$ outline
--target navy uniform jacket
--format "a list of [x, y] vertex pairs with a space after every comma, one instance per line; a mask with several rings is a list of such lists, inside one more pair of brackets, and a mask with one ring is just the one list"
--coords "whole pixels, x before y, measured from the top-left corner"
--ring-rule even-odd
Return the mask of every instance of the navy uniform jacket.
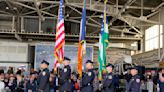
[[161, 82], [159, 79], [157, 82], [159, 86], [159, 92], [164, 92], [164, 82]]
[[16, 80], [12, 80], [14, 81], [11, 83], [9, 81], [8, 86], [11, 91], [15, 91], [14, 90], [17, 86]]
[[16, 87], [13, 92], [24, 92], [24, 81], [23, 80], [18, 83], [16, 80]]
[[141, 83], [140, 76], [136, 75], [134, 77], [133, 75], [128, 84], [128, 90], [126, 91], [131, 92], [141, 92], [140, 87], [141, 84], [140, 81]]
[[103, 88], [104, 92], [114, 92], [114, 77], [112, 73], [108, 73], [104, 75], [103, 78], [104, 79], [103, 82]]
[[34, 79], [31, 83], [30, 81], [31, 80], [29, 80], [26, 85], [26, 92], [28, 92], [28, 90], [32, 90], [32, 92], [36, 92], [37, 84], [37, 83]]
[[43, 69], [43, 72], [42, 70], [40, 74], [39, 75], [38, 80], [39, 86], [38, 84], [38, 89], [43, 92], [49, 92], [50, 90], [50, 81], [49, 83], [50, 74], [49, 70], [46, 68], [47, 69]]
[[59, 78], [59, 86], [60, 84], [59, 92], [65, 92], [63, 91], [70, 92], [71, 92], [71, 87], [72, 89], [71, 83], [71, 79], [70, 81], [71, 75], [71, 67], [68, 65], [63, 67], [65, 68], [63, 69], [61, 69], [59, 75], [60, 73]]
[[95, 75], [92, 69], [89, 70], [85, 73], [83, 73], [82, 81], [82, 85], [81, 92], [93, 92], [94, 91], [93, 87], [93, 83], [95, 76]]

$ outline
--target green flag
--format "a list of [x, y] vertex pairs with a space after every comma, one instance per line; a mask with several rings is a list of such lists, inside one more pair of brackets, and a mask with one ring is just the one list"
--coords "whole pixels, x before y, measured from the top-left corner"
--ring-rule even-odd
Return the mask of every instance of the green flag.
[[[101, 30], [99, 37], [99, 51], [98, 55], [99, 63], [99, 78], [101, 81], [102, 77], [102, 71], [106, 69], [106, 50], [108, 46], [108, 40], [109, 36], [108, 27], [108, 20], [107, 22], [106, 18], [103, 17], [102, 21], [102, 25]], [[105, 21], [103, 20], [106, 20], [106, 23], [104, 23]]]

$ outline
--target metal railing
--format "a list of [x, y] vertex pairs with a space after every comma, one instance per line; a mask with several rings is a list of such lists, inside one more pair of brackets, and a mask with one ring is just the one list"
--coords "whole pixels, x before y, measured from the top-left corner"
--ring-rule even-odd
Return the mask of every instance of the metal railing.
[[[14, 30], [10, 29], [0, 29], [0, 33], [4, 33], [13, 34], [15, 33], [25, 35], [44, 35], [51, 36], [55, 36], [55, 33], [43, 32], [30, 32], [22, 31], [18, 32]], [[134, 36], [127, 36], [115, 35], [111, 35], [110, 34], [109, 39], [125, 39], [129, 40], [127, 39], [132, 40], [138, 40], [142, 39]], [[99, 38], [99, 35], [97, 34], [88, 34], [87, 33], [86, 38]], [[79, 34], [73, 33], [70, 33], [66, 34], [66, 37], [79, 37]]]

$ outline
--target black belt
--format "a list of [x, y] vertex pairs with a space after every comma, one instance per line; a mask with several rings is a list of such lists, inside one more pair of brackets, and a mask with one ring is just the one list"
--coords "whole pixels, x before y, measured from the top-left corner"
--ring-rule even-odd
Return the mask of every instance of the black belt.
[[131, 89], [129, 89], [128, 92], [133, 92], [133, 90]]
[[92, 83], [88, 83], [87, 86], [93, 85], [92, 84]]
[[83, 85], [83, 87], [92, 86], [92, 83], [87, 83], [89, 84]]

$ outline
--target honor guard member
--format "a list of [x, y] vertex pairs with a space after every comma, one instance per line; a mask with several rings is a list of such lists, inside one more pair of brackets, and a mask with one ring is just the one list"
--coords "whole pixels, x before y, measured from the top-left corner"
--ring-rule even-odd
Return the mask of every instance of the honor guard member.
[[103, 88], [104, 92], [114, 92], [114, 81], [115, 83], [114, 79], [115, 79], [113, 74], [112, 74], [114, 66], [112, 64], [108, 64], [106, 67], [107, 72], [103, 77], [104, 81], [103, 79]]
[[38, 77], [38, 84], [39, 82], [38, 88], [38, 92], [49, 92], [50, 90], [50, 84], [49, 80], [50, 76], [50, 73], [48, 68], [49, 64], [47, 61], [43, 60], [40, 65], [42, 71], [40, 73]]
[[36, 91], [37, 87], [37, 81], [35, 80], [36, 76], [36, 74], [34, 73], [30, 73], [30, 78], [27, 82], [26, 87], [26, 91], [24, 92], [38, 92]]
[[93, 62], [91, 60], [87, 60], [86, 65], [86, 69], [88, 70], [84, 73], [83, 74], [82, 81], [82, 85], [81, 92], [93, 92], [94, 91], [93, 84], [93, 83], [95, 76], [93, 69]]
[[159, 72], [159, 77], [157, 81], [157, 92], [164, 92], [164, 68], [161, 68]]
[[129, 82], [128, 85], [127, 92], [141, 92], [140, 85], [141, 85], [140, 81], [141, 83], [140, 76], [138, 74], [138, 68], [139, 67], [135, 66], [131, 68], [130, 67], [130, 72], [132, 76], [132, 77]]
[[63, 60], [64, 68], [59, 71], [59, 83], [60, 87], [59, 85], [60, 89], [59, 87], [59, 92], [71, 92], [71, 87], [72, 89], [71, 82], [71, 72], [70, 61], [72, 60], [66, 57], [64, 57], [64, 62]]

